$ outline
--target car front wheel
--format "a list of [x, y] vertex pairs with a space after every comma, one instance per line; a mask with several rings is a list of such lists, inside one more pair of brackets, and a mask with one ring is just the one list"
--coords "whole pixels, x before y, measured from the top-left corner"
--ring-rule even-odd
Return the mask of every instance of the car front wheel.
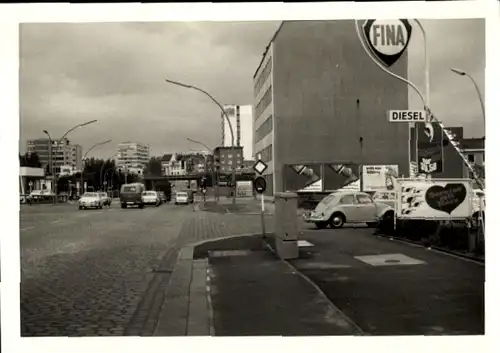
[[345, 222], [345, 216], [341, 213], [334, 213], [330, 219], [329, 223], [330, 223], [331, 228], [335, 229], [342, 228]]

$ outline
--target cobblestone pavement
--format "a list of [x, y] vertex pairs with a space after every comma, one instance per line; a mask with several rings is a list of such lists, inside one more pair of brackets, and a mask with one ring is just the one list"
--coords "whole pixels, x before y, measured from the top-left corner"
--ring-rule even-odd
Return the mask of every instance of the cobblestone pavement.
[[[217, 214], [206, 212], [195, 212], [195, 205], [183, 206], [165, 205], [140, 209], [122, 209], [116, 204], [108, 209], [79, 211], [76, 206], [60, 206], [44, 205], [20, 208], [21, 281], [21, 336], [139, 336], [152, 336], [163, 300], [163, 295], [180, 248], [186, 244], [203, 240], [239, 234], [256, 233], [260, 231], [260, 216]], [[268, 232], [274, 228], [272, 219], [268, 218]]]

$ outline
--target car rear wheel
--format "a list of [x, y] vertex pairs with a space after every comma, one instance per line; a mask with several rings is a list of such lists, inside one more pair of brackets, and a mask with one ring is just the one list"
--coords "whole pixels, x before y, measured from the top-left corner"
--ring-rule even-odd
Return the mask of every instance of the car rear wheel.
[[331, 227], [331, 228], [336, 229], [340, 228], [344, 225], [345, 221], [345, 216], [341, 213], [337, 212], [339, 213], [334, 213], [331, 217], [329, 222]]
[[366, 223], [369, 228], [375, 228], [377, 226], [378, 222], [368, 222]]
[[82, 210], [84, 208], [81, 206], [79, 206], [79, 210]]
[[144, 204], [140, 203], [138, 207], [141, 209], [145, 208], [144, 207]]
[[127, 208], [127, 205], [123, 203], [121, 205], [122, 210], [123, 209]]

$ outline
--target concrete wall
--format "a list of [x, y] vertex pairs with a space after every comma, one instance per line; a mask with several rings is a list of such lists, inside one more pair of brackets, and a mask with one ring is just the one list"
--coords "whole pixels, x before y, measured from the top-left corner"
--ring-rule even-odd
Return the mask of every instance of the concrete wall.
[[[338, 21], [299, 21], [285, 22], [273, 45], [274, 65], [273, 71], [275, 144], [273, 157], [276, 176], [274, 192], [283, 191], [283, 168], [285, 164], [312, 163], [398, 164], [401, 171], [409, 169], [408, 153], [409, 133], [408, 124], [388, 123], [387, 110], [408, 108], [408, 89], [407, 85], [391, 77], [372, 62], [365, 52], [359, 40], [352, 20]], [[407, 77], [407, 56], [406, 54], [390, 69], [402, 76]]]

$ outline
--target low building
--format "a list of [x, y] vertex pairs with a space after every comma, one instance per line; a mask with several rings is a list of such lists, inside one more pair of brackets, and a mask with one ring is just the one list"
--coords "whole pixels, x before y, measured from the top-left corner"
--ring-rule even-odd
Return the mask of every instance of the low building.
[[19, 172], [19, 191], [21, 195], [25, 194], [29, 194], [32, 190], [51, 190], [51, 185], [50, 180], [46, 180], [45, 172], [44, 168], [24, 167], [20, 167]]
[[233, 169], [236, 171], [237, 169], [242, 167], [243, 163], [243, 147], [216, 147], [214, 151], [214, 159], [216, 170], [220, 173], [232, 173]]

